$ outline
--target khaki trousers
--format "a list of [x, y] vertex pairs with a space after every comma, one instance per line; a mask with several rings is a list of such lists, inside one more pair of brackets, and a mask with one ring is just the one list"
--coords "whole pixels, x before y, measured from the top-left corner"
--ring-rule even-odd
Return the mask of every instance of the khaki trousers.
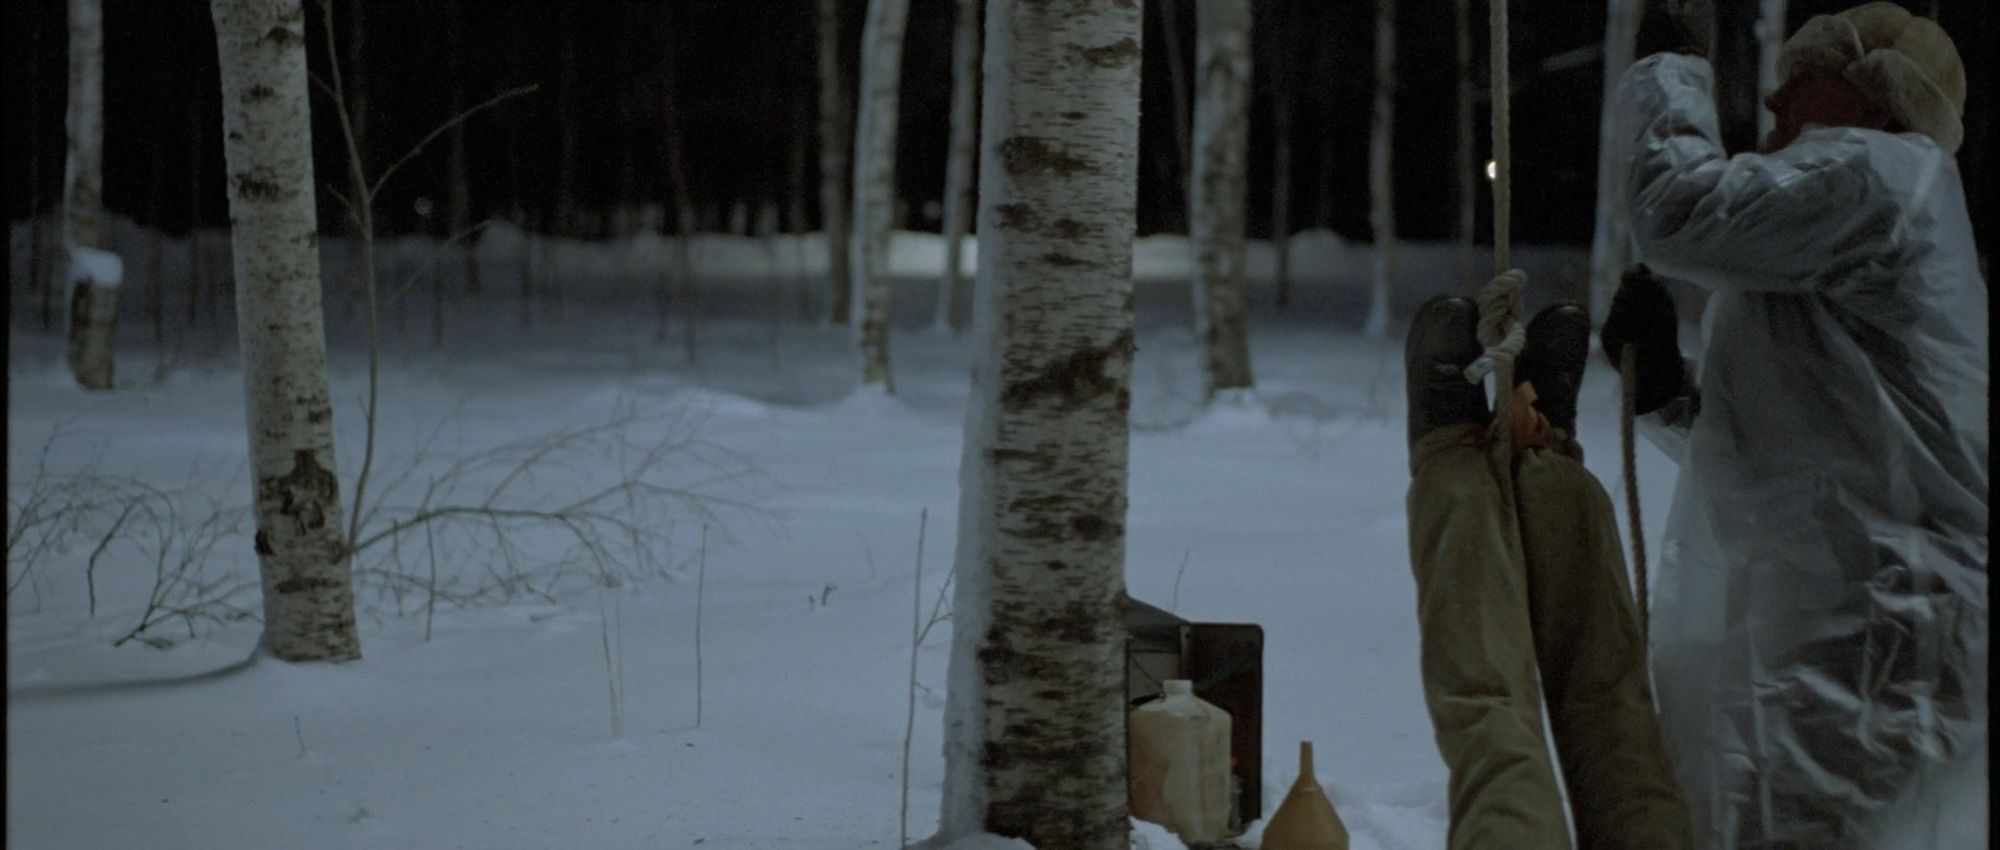
[[1580, 449], [1561, 431], [1550, 434], [1563, 451], [1534, 447], [1516, 453], [1513, 498], [1502, 492], [1485, 450], [1463, 444], [1477, 428], [1460, 426], [1436, 430], [1412, 446], [1412, 481], [1407, 505], [1420, 620], [1422, 674], [1438, 746], [1450, 771], [1450, 848], [1562, 848], [1570, 845], [1562, 805], [1543, 732], [1544, 701], [1580, 848], [1690, 849], [1689, 818], [1658, 730], [1614, 515], [1606, 492], [1580, 462]]

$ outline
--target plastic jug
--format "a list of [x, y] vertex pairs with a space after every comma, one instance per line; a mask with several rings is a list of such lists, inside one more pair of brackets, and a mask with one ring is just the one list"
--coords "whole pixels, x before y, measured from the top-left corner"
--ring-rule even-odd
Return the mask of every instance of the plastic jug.
[[1228, 837], [1234, 798], [1231, 792], [1231, 718], [1227, 712], [1195, 696], [1189, 680], [1166, 680], [1162, 697], [1131, 711], [1128, 721], [1129, 784], [1132, 817], [1166, 826], [1184, 841], [1215, 841]]
[[1347, 831], [1317, 780], [1314, 771], [1311, 741], [1301, 742], [1299, 777], [1278, 808], [1266, 823], [1259, 846], [1264, 850], [1349, 850], [1350, 840]]

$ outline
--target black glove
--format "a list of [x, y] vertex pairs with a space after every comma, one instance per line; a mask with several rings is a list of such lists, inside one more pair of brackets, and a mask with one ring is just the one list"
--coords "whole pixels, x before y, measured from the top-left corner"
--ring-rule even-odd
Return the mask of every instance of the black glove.
[[1657, 410], [1676, 398], [1687, 394], [1684, 365], [1678, 343], [1679, 320], [1673, 300], [1664, 283], [1641, 263], [1630, 267], [1622, 277], [1620, 286], [1613, 298], [1599, 335], [1603, 350], [1617, 369], [1626, 345], [1634, 346], [1636, 379], [1635, 414], [1645, 414]]

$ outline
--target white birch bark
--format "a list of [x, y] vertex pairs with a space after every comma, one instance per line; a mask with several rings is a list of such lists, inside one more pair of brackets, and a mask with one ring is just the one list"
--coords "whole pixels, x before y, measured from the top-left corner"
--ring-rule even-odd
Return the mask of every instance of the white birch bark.
[[360, 657], [351, 578], [341, 530], [322, 314], [311, 145], [304, 20], [300, 0], [210, 0], [222, 71], [223, 117], [241, 350], [245, 379], [250, 458], [255, 481], [256, 548], [261, 564], [266, 648], [284, 660], [346, 660]]
[[108, 267], [84, 254], [103, 250], [102, 165], [103, 117], [103, 38], [101, 0], [68, 0], [69, 74], [64, 206], [65, 254], [67, 261], [67, 361], [77, 382], [86, 389], [105, 390], [113, 387], [114, 369], [112, 345], [119, 280], [106, 280], [92, 271]]
[[966, 281], [962, 271], [962, 243], [968, 229], [967, 220], [972, 212], [972, 189], [978, 137], [979, 74], [983, 17], [983, 0], [956, 0], [957, 17], [953, 51], [953, 86], [950, 139], [943, 204], [943, 234], [945, 238], [945, 266], [934, 324], [941, 329], [959, 330], [965, 326]]
[[973, 383], [963, 455], [942, 823], [935, 847], [983, 831], [1065, 850], [1125, 850], [1128, 836], [1122, 607], [1130, 364], [1133, 350], [1131, 270], [1136, 203], [1141, 17], [1138, 4], [1079, 0], [988, 0], [978, 236], [980, 263], [973, 315]]
[[1395, 73], [1395, 0], [1375, 0], [1376, 13], [1375, 54], [1375, 93], [1370, 151], [1371, 228], [1374, 242], [1374, 264], [1371, 282], [1371, 305], [1363, 327], [1363, 334], [1374, 339], [1385, 337], [1391, 324], [1393, 283], [1396, 247], [1392, 174], [1393, 161]]
[[1765, 99], [1777, 88], [1777, 63], [1785, 37], [1787, 6], [1786, 0], [1759, 0], [1759, 13], [1755, 32], [1759, 46], [1758, 87], [1758, 136], [1759, 142], [1774, 129], [1775, 117], [1764, 105]]
[[869, 0], [862, 42], [862, 66], [855, 141], [853, 214], [850, 261], [863, 387], [880, 387], [884, 393], [894, 394], [888, 355], [888, 315], [891, 291], [888, 275], [888, 244], [896, 216], [896, 144], [899, 107], [901, 59], [909, 0]]
[[1596, 224], [1593, 240], [1589, 304], [1594, 323], [1601, 323], [1630, 254], [1629, 215], [1623, 192], [1625, 170], [1622, 150], [1615, 137], [1613, 93], [1619, 79], [1635, 60], [1636, 40], [1645, 9], [1642, 0], [1608, 0], [1597, 187]]
[[830, 285], [829, 316], [834, 324], [846, 324], [850, 318], [852, 291], [850, 271], [847, 181], [850, 175], [850, 154], [852, 141], [848, 136], [850, 110], [846, 104], [840, 58], [840, 0], [818, 0], [818, 48], [817, 63], [819, 80], [820, 200], [824, 234], [828, 252]]
[[1196, 98], [1193, 133], [1195, 164], [1190, 186], [1190, 241], [1195, 260], [1198, 332], [1204, 340], [1209, 394], [1253, 386], [1247, 338], [1247, 314], [1245, 292], [1245, 223], [1249, 110], [1251, 19], [1249, 0], [1196, 0]]

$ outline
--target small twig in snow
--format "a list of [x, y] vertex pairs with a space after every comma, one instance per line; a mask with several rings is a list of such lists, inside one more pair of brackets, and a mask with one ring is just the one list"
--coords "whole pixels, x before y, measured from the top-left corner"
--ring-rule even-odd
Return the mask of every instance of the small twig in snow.
[[927, 528], [927, 507], [920, 512], [920, 522], [916, 557], [915, 578], [913, 582], [913, 598], [908, 688], [906, 695], [906, 725], [902, 748], [901, 804], [899, 820], [899, 849], [908, 847], [909, 776], [916, 698], [916, 679], [918, 663], [918, 651], [926, 626], [919, 628], [922, 609], [923, 558]]

